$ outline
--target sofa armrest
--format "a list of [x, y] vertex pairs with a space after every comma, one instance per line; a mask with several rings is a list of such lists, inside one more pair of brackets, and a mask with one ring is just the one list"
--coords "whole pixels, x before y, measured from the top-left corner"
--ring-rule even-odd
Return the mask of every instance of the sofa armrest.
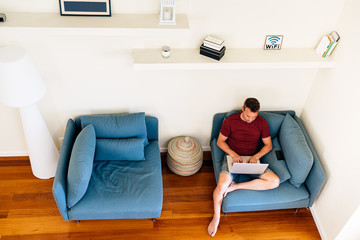
[[145, 118], [147, 130], [147, 137], [149, 141], [155, 140], [158, 141], [158, 119], [155, 117], [150, 116], [146, 116]]
[[217, 138], [214, 138], [211, 142], [210, 146], [211, 148], [211, 153], [213, 165], [216, 181], [217, 182], [218, 182], [219, 174], [220, 173], [223, 160], [225, 154], [217, 145]]
[[224, 118], [226, 115], [226, 113], [218, 113], [214, 115], [213, 119], [213, 123], [211, 137], [210, 142], [211, 140], [211, 143], [214, 138], [218, 138], [222, 125]]
[[63, 143], [61, 149], [57, 168], [53, 184], [52, 192], [61, 215], [65, 220], [69, 220], [67, 212], [68, 211], [66, 202], [67, 180], [68, 166], [71, 154], [72, 148], [74, 144], [76, 136], [76, 129], [74, 121], [70, 118], [67, 123], [66, 129], [65, 131]]
[[309, 191], [310, 195], [309, 207], [311, 207], [319, 194], [325, 183], [326, 179], [326, 175], [324, 171], [320, 161], [313, 146], [309, 136], [307, 132], [300, 119], [296, 116], [294, 118], [299, 125], [302, 130], [309, 147], [313, 155], [314, 160], [312, 168], [305, 182], [306, 187]]

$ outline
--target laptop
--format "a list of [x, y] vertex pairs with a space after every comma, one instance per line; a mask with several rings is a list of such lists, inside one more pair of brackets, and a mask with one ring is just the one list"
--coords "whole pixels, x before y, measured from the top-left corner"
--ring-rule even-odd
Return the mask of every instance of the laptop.
[[246, 163], [247, 161], [251, 156], [241, 156], [243, 163], [234, 163], [232, 157], [229, 155], [227, 155], [227, 160], [228, 164], [229, 172], [235, 174], [260, 174], [264, 173], [264, 172], [268, 166], [268, 164], [259, 163], [261, 162], [258, 159], [258, 163]]

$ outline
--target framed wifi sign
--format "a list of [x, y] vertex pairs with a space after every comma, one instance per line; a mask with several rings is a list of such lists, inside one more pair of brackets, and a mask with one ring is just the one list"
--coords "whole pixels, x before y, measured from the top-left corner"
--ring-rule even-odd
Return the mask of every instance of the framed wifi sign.
[[264, 46], [265, 51], [266, 50], [280, 50], [281, 48], [283, 37], [283, 35], [267, 35], [266, 38]]

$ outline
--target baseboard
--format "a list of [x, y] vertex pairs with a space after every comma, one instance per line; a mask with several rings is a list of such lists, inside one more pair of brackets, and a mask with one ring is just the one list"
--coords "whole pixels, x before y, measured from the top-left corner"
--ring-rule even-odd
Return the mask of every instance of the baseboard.
[[[210, 152], [211, 150], [210, 146], [202, 146], [203, 152]], [[168, 148], [160, 148], [160, 152], [163, 152], [161, 153], [166, 152], [168, 151]]]
[[0, 157], [20, 157], [24, 156], [28, 157], [29, 156], [28, 152], [7, 152], [3, 153], [0, 153]]
[[319, 219], [314, 209], [312, 208], [314, 207], [310, 207], [310, 210], [315, 223], [319, 233], [322, 240], [327, 240], [326, 235], [325, 237], [324, 231], [318, 219]]

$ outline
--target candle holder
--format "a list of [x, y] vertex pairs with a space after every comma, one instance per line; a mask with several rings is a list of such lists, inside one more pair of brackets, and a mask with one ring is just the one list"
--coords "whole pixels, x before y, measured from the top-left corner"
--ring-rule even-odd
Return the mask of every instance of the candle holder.
[[168, 46], [163, 46], [162, 49], [162, 55], [164, 58], [168, 58], [170, 55], [171, 48]]

